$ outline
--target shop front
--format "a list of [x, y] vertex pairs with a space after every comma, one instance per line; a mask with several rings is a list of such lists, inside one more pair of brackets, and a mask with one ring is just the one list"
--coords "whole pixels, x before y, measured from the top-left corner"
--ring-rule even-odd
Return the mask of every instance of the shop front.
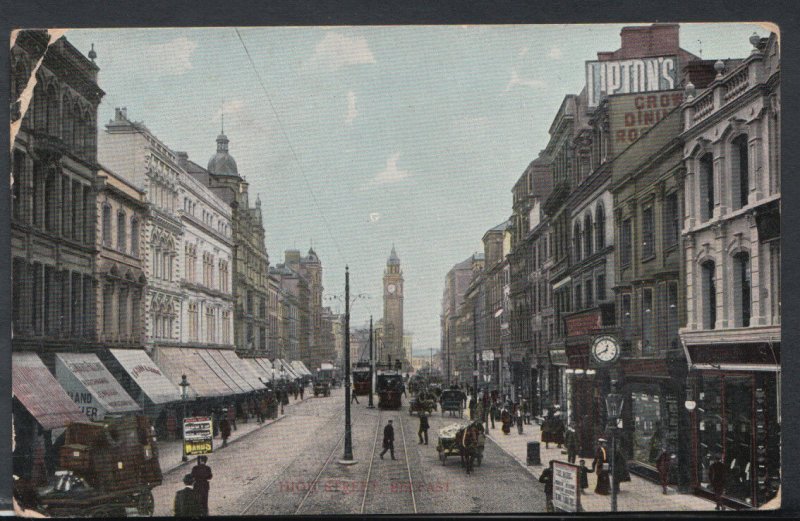
[[692, 483], [700, 493], [710, 493], [709, 468], [716, 457], [724, 464], [724, 496], [732, 502], [749, 507], [757, 507], [775, 497], [780, 486], [780, 413], [778, 388], [780, 384], [779, 358], [780, 346], [778, 342], [773, 344], [687, 345], [692, 370], [689, 377], [692, 400], [686, 402], [691, 411], [693, 425], [692, 444], [693, 458]]

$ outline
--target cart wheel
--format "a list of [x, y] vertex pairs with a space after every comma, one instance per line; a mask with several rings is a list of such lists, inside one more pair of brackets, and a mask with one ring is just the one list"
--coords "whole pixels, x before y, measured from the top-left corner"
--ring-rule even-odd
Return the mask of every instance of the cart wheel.
[[141, 515], [148, 516], [152, 516], [154, 512], [154, 499], [151, 491], [147, 490], [146, 492], [141, 493], [138, 497], [136, 506], [137, 512]]

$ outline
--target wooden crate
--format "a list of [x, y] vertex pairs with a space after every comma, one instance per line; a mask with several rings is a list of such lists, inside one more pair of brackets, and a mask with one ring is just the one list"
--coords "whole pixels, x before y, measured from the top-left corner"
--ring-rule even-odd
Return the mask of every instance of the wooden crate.
[[66, 470], [71, 470], [79, 474], [82, 474], [90, 470], [92, 462], [90, 448], [86, 445], [74, 443], [62, 446], [59, 450], [59, 467]]

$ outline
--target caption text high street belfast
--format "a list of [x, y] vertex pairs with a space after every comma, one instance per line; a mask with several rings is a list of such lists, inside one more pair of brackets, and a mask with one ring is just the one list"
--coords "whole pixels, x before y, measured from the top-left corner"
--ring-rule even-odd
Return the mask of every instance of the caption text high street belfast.
[[11, 149], [12, 403], [14, 502], [24, 516], [168, 516], [753, 510], [778, 508], [781, 496], [781, 163], [780, 36], [776, 27], [763, 24], [721, 24], [293, 27], [15, 30], [11, 44]]

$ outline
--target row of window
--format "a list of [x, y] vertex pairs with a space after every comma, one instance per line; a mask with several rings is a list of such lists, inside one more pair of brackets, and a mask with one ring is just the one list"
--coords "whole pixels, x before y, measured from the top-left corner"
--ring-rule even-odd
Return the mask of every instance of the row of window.
[[[138, 258], [140, 253], [139, 248], [140, 222], [138, 217], [134, 215], [130, 219], [130, 237], [128, 237], [127, 230], [128, 217], [124, 210], [117, 211], [116, 228], [116, 249], [123, 253], [127, 253]], [[102, 209], [102, 240], [103, 246], [110, 248], [113, 246], [112, 228], [112, 209], [111, 204], [105, 203]]]
[[[730, 179], [729, 184], [731, 209], [736, 210], [748, 205], [750, 188], [748, 138], [747, 134], [741, 134], [731, 141], [730, 148], [731, 159], [730, 164], [730, 176], [725, 179]], [[718, 200], [715, 175], [715, 162], [712, 152], [701, 155], [698, 161], [699, 177], [699, 191], [700, 199], [699, 216], [701, 221], [707, 221], [714, 217], [714, 207], [718, 204], [727, 204]]]
[[16, 334], [55, 336], [71, 338], [92, 338], [94, 334], [94, 283], [91, 275], [65, 270], [58, 270], [54, 267], [35, 262], [30, 264], [20, 257], [14, 257], [12, 265], [12, 313], [13, 329]]
[[[648, 287], [640, 289], [635, 295], [638, 300], [637, 315], [641, 344], [641, 353], [645, 356], [654, 354], [658, 347], [657, 340], [659, 336], [665, 340], [667, 344], [659, 347], [666, 348], [672, 348], [678, 337], [679, 320], [678, 309], [678, 282], [669, 282], [657, 287]], [[633, 312], [633, 295], [629, 293], [623, 293], [619, 299], [619, 322], [624, 340], [632, 340], [634, 319]]]
[[591, 212], [587, 212], [583, 220], [583, 228], [580, 220], [576, 220], [573, 229], [573, 256], [576, 262], [577, 262], [592, 255], [595, 251], [599, 251], [605, 248], [605, 213], [602, 203], [596, 208], [594, 225]]
[[[206, 343], [213, 344], [221, 343], [226, 344], [230, 344], [230, 312], [226, 310], [222, 310], [217, 307], [207, 306], [205, 310], [205, 335], [202, 341]], [[197, 303], [189, 303], [188, 308], [188, 329], [189, 341], [197, 342], [200, 341], [199, 331], [200, 325], [199, 307]], [[217, 317], [220, 316], [220, 334], [219, 339], [217, 333]]]
[[142, 292], [141, 288], [113, 282], [107, 282], [103, 287], [102, 329], [105, 340], [136, 341], [141, 329], [141, 304]]
[[29, 162], [25, 153], [16, 149], [13, 155], [12, 218], [61, 237], [87, 244], [93, 240], [91, 230], [95, 227], [91, 224], [95, 217], [94, 195], [90, 186], [72, 178], [56, 166], [48, 166], [38, 161]]
[[[672, 192], [664, 197], [662, 208], [662, 243], [665, 251], [678, 245], [681, 228], [681, 214], [679, 208], [678, 192]], [[656, 241], [655, 211], [653, 203], [642, 207], [641, 218], [641, 260], [648, 260], [656, 256]], [[621, 221], [619, 230], [620, 244], [620, 263], [622, 267], [630, 266], [633, 256], [633, 220], [630, 216]]]
[[574, 310], [577, 311], [582, 309], [591, 308], [600, 303], [606, 300], [606, 275], [603, 273], [597, 275], [593, 280], [591, 277], [585, 279], [581, 282], [574, 284], [573, 289], [573, 296]]
[[[213, 213], [203, 209], [201, 215], [202, 221], [210, 227], [214, 228], [214, 224], [216, 221], [216, 230], [221, 234], [225, 236], [230, 236], [230, 226], [225, 221], [225, 220], [215, 216]], [[197, 203], [188, 197], [184, 197], [184, 212], [195, 217]]]

